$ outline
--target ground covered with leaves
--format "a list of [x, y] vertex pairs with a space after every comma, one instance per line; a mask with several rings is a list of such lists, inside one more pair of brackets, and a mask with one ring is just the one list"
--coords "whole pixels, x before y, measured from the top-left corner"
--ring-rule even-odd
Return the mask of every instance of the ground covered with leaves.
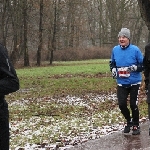
[[[11, 148], [16, 150], [27, 149], [27, 148], [31, 149], [44, 148], [45, 150], [54, 149], [58, 146], [58, 149], [66, 149], [66, 147], [71, 147], [77, 144], [80, 144], [88, 140], [95, 139], [99, 138], [105, 135], [111, 134], [117, 131], [121, 131], [123, 128], [125, 123], [123, 118], [118, 109], [116, 101], [116, 94], [104, 95], [96, 95], [90, 94], [83, 97], [72, 97], [68, 96], [63, 98], [58, 99], [54, 99], [50, 97], [41, 98], [37, 99], [19, 100], [14, 102], [10, 104], [10, 112], [14, 112], [11, 122]], [[146, 117], [143, 115], [140, 120], [142, 122], [146, 120]]]

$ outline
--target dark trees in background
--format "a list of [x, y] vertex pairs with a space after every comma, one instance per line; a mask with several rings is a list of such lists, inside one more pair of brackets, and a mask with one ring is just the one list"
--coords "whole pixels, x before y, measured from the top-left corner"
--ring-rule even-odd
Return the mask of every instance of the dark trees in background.
[[145, 22], [146, 26], [147, 26], [149, 31], [148, 42], [150, 42], [150, 0], [138, 0], [138, 2], [141, 14], [142, 17]]
[[19, 36], [21, 35], [19, 34], [23, 31], [21, 31], [22, 27], [21, 29], [22, 23], [22, 9], [21, 11], [22, 7], [21, 9], [22, 3], [22, 1], [19, 1], [19, 2], [16, 0], [14, 0], [13, 3], [9, 2], [9, 10], [12, 10], [9, 13], [10, 20], [12, 32], [12, 50], [10, 54], [10, 59], [11, 57], [12, 63], [15, 65], [16, 64], [19, 53], [19, 48], [18, 44], [20, 40], [20, 38], [23, 38]]
[[[107, 48], [109, 50], [119, 42], [117, 37], [118, 33], [122, 27], [128, 27], [131, 31], [131, 42], [136, 45], [142, 48], [147, 40], [148, 34], [148, 30], [150, 30], [150, 4], [150, 0], [140, 0], [136, 1], [130, 0], [81, 0], [32, 0], [10, 0], [12, 1], [4, 0], [0, 0], [0, 40], [7, 48], [12, 60], [14, 64], [21, 63], [25, 66], [29, 66], [31, 63], [31, 61], [36, 62], [39, 67], [43, 61], [48, 61], [51, 65], [55, 58], [56, 50], [58, 54], [67, 56], [62, 52], [65, 50], [72, 55], [70, 55], [70, 59], [66, 58], [62, 60], [68, 60], [74, 58], [76, 54], [73, 51], [79, 50], [85, 53], [88, 50], [96, 49], [98, 50]], [[87, 54], [89, 59], [92, 52]]]
[[51, 43], [51, 48], [49, 49], [50, 51], [50, 64], [52, 64], [53, 60], [53, 54], [56, 49], [56, 34], [57, 20], [58, 12], [57, 11], [57, 7], [58, 3], [57, 5], [57, 0], [54, 0], [54, 11], [53, 24], [52, 38]]
[[8, 13], [7, 9], [9, 5], [8, 2], [9, 1], [3, 0], [0, 2], [0, 43], [1, 43], [6, 46], [6, 38], [8, 30], [7, 30], [8, 16], [9, 16]]
[[23, 5], [23, 32], [24, 30], [23, 34], [24, 32], [23, 37], [23, 47], [22, 47], [24, 51], [24, 66], [29, 66], [30, 65], [29, 60], [28, 48], [27, 44], [28, 38], [27, 40], [28, 30], [28, 24], [27, 19], [28, 21], [27, 9], [28, 5], [27, 7], [27, 0], [24, 0]]
[[43, 42], [43, 0], [40, 0], [40, 15], [39, 28], [39, 43], [37, 53], [37, 65], [40, 66], [41, 64], [41, 54]]

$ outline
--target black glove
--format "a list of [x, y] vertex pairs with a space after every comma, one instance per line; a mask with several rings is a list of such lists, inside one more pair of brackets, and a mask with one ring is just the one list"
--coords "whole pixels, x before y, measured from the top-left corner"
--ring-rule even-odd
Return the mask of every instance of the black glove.
[[116, 63], [111, 61], [109, 61], [110, 70], [112, 73], [112, 69], [115, 68], [116, 68]]
[[145, 85], [145, 93], [147, 96], [148, 92], [148, 85]]
[[145, 94], [147, 95], [148, 94], [148, 90], [146, 88], [145, 90]]

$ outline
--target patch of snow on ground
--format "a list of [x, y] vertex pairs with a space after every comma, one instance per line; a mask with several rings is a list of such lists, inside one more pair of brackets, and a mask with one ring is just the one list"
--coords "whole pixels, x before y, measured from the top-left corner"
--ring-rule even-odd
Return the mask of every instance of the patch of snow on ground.
[[[56, 120], [51, 116], [45, 116], [41, 119], [40, 116], [33, 116], [29, 119], [24, 119], [16, 121], [11, 120], [10, 122], [11, 130], [11, 137], [10, 141], [11, 143], [10, 147], [11, 147], [16, 150], [55, 150], [57, 147], [57, 150], [63, 150], [70, 149], [75, 145], [86, 142], [86, 141], [100, 138], [106, 135], [109, 135], [115, 132], [122, 131], [124, 127], [124, 123], [122, 121], [118, 124], [109, 125], [105, 125], [106, 123], [101, 127], [96, 127], [92, 124], [92, 120], [96, 119], [98, 117], [100, 121], [103, 121], [103, 117], [104, 118], [103, 114], [99, 114], [96, 116], [92, 116], [92, 113], [91, 115], [88, 119], [83, 121], [80, 125], [79, 127], [77, 123], [76, 122], [80, 120], [77, 118], [71, 118], [71, 117], [67, 120]], [[73, 96], [73, 97], [69, 96], [59, 99], [55, 99], [51, 98], [50, 101], [56, 101], [57, 103], [61, 103], [65, 105], [73, 105], [88, 106], [88, 101], [85, 99], [89, 98], [91, 102], [98, 103], [103, 102], [106, 100], [111, 100], [115, 102], [117, 98], [116, 99], [116, 94], [105, 95], [94, 95], [90, 94], [92, 95], [87, 95], [86, 98], [77, 97]], [[20, 107], [27, 107], [26, 104], [30, 101], [28, 100], [20, 100], [10, 103], [9, 107], [13, 106]], [[108, 111], [110, 112], [105, 112], [110, 119], [112, 115], [113, 114], [118, 115], [118, 117], [122, 117], [120, 112], [118, 108], [116, 109]], [[51, 137], [53, 137], [57, 135], [58, 134], [59, 134], [60, 140], [56, 143], [51, 143]], [[41, 137], [41, 141], [35, 141], [33, 140], [31, 144], [27, 141], [34, 139], [37, 135]], [[61, 129], [62, 127], [68, 128], [68, 134], [62, 132]], [[54, 122], [51, 125], [50, 122]], [[47, 137], [44, 140], [43, 137]], [[23, 145], [24, 141], [26, 144]], [[34, 143], [39, 143], [40, 144], [36, 144]], [[39, 101], [41, 100], [43, 99], [39, 99]], [[44, 125], [47, 124], [47, 126]], [[16, 140], [13, 139], [16, 138]]]

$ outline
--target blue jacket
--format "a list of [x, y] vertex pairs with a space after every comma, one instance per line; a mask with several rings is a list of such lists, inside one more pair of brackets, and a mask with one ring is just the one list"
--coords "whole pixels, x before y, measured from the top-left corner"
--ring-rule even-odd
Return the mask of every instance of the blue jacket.
[[141, 72], [137, 71], [130, 72], [130, 76], [125, 78], [119, 77], [118, 70], [119, 68], [132, 66], [133, 65], [139, 66], [140, 64], [140, 67], [143, 63], [143, 56], [141, 51], [137, 46], [130, 44], [130, 45], [123, 49], [120, 45], [115, 46], [112, 51], [111, 57], [111, 61], [115, 63], [115, 67], [117, 68], [117, 84], [136, 84], [142, 81], [142, 76]]

